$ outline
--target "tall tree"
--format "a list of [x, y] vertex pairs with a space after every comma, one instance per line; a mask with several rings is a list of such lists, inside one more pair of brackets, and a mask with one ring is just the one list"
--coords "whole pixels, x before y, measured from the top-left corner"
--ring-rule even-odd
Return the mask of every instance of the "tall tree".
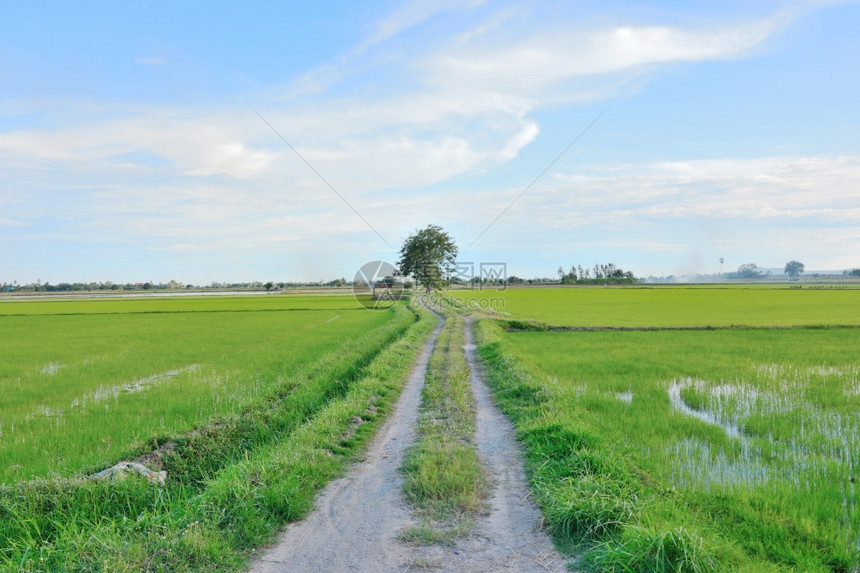
[[805, 269], [805, 265], [801, 262], [794, 260], [790, 260], [792, 261], [787, 262], [784, 269], [784, 273], [789, 276], [791, 280], [797, 280], [802, 273], [803, 273]]
[[458, 249], [453, 239], [439, 225], [428, 225], [425, 229], [417, 230], [406, 239], [400, 251], [399, 269], [404, 276], [411, 275], [422, 284], [433, 288], [437, 288], [443, 285], [447, 276], [455, 270], [455, 265]]

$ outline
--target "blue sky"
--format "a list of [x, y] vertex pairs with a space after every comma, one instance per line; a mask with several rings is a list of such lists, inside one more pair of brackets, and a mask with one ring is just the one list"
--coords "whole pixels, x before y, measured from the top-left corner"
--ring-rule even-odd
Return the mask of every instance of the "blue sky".
[[[4, 2], [0, 27], [0, 282], [165, 281], [317, 280], [351, 276], [367, 260], [393, 260], [408, 233], [433, 222], [456, 237], [463, 262], [507, 262], [509, 275], [553, 276], [557, 267], [612, 262], [641, 276], [716, 272], [750, 262], [774, 268], [796, 258], [815, 270], [860, 267], [860, 3], [831, 1], [651, 2], [440, 0], [414, 1], [278, 3], [166, 2]], [[478, 235], [601, 113], [600, 119], [476, 242]], [[258, 116], [270, 123], [367, 221], [367, 225]]]

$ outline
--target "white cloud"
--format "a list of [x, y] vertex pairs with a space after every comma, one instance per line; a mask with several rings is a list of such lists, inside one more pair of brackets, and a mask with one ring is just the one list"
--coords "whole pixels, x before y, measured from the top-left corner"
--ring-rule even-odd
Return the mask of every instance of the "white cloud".
[[814, 6], [822, 5], [825, 6], [835, 5], [842, 4], [854, 4], [858, 3], [858, 0], [810, 0], [810, 4]]
[[141, 58], [136, 61], [140, 64], [147, 65], [162, 65], [166, 63], [166, 60], [160, 57], [144, 57], [146, 58]]
[[[379, 102], [347, 101], [323, 102], [312, 109], [262, 111], [266, 120], [296, 148], [300, 154], [337, 187], [354, 191], [398, 187], [416, 188], [509, 160], [537, 136], [537, 124], [526, 116], [527, 108], [501, 96], [464, 102], [421, 93], [413, 96], [398, 96]], [[259, 178], [289, 182], [315, 176], [249, 108], [230, 108], [195, 110], [152, 108], [138, 110], [119, 119], [94, 119], [80, 124], [0, 133], [0, 164], [6, 168], [61, 169], [92, 171], [118, 167], [116, 158], [160, 158], [167, 167], [161, 170], [177, 175], [199, 176], [222, 175], [245, 179]], [[126, 167], [147, 169], [147, 162], [123, 161]]]
[[554, 181], [533, 192], [529, 202], [537, 209], [548, 214], [554, 209], [569, 216], [547, 217], [556, 224], [584, 223], [596, 216], [605, 222], [628, 223], [704, 218], [715, 219], [737, 218], [751, 221], [769, 219], [809, 219], [860, 225], [860, 156], [846, 155], [833, 157], [781, 157], [663, 162], [644, 165], [617, 165], [589, 168], [587, 174], [557, 175]]
[[[648, 66], [681, 62], [694, 62], [740, 57], [772, 36], [785, 22], [785, 17], [776, 16], [756, 22], [696, 29], [662, 26], [617, 26], [597, 30], [559, 29], [553, 32], [541, 31], [514, 40], [478, 34], [435, 53], [425, 61], [424, 68], [434, 83], [497, 92], [519, 97], [543, 99], [556, 97], [552, 93], [564, 87], [565, 82], [589, 76], [615, 74], [640, 70]], [[574, 100], [582, 94], [570, 94]]]
[[[559, 87], [567, 79], [588, 75], [613, 73], [647, 65], [738, 56], [766, 39], [777, 28], [777, 18], [749, 24], [696, 30], [656, 26], [619, 27], [590, 31], [563, 28], [550, 33], [532, 31], [512, 39], [504, 33], [461, 34], [453, 44], [423, 59], [416, 69], [422, 81], [388, 93], [334, 99], [318, 98], [311, 103], [279, 102], [276, 108], [260, 107], [267, 120], [316, 168], [339, 189], [359, 192], [383, 188], [418, 188], [468, 173], [478, 172], [513, 159], [538, 136], [540, 126], [529, 116], [541, 106], [561, 96], [570, 99], [594, 97], [627, 81], [616, 77], [573, 94]], [[139, 153], [162, 157], [170, 174], [190, 176], [222, 175], [249, 180], [257, 178], [289, 184], [314, 176], [249, 109], [142, 108], [104, 120], [93, 103], [90, 121], [68, 122], [57, 128], [25, 129], [0, 134], [0, 148], [5, 166], [28, 163], [35, 168], [65, 164], [65, 168], [98, 171], [109, 158]], [[381, 42], [445, 12], [466, 9], [481, 2], [405, 2], [381, 23], [369, 42]], [[337, 77], [339, 64], [324, 66], [326, 76]], [[126, 167], [135, 169], [147, 167], [131, 160]], [[140, 63], [155, 64], [161, 58], [143, 58]]]
[[266, 170], [271, 163], [278, 157], [277, 153], [264, 150], [256, 150], [248, 148], [245, 144], [237, 141], [214, 143], [207, 148], [208, 156], [199, 158], [203, 161], [200, 166], [186, 171], [190, 175], [204, 175], [227, 174], [237, 177], [249, 178]]
[[382, 42], [430, 20], [442, 13], [452, 11], [461, 11], [484, 3], [485, 0], [437, 0], [430, 2], [423, 0], [408, 0], [399, 5], [395, 10], [380, 22], [374, 34], [363, 43], [359, 49], [363, 50], [372, 45]]
[[11, 219], [0, 219], [0, 227], [24, 227], [32, 224], [24, 221], [13, 220]]
[[[860, 252], [860, 156], [776, 158], [686, 161], [589, 167], [585, 174], [551, 176], [529, 192], [464, 256], [512, 258], [548, 254], [555, 265], [601, 259], [630, 265], [622, 253], [631, 251], [675, 258], [706, 247], [719, 253], [704, 260], [725, 256], [736, 265], [751, 259], [763, 264], [786, 257], [828, 265], [856, 265], [849, 253]], [[316, 178], [310, 176], [286, 186], [262, 176], [248, 180], [195, 177], [166, 183], [141, 177], [117, 186], [80, 187], [54, 196], [54, 212], [41, 213], [54, 221], [49, 235], [55, 240], [88, 238], [101, 244], [140, 244], [171, 257], [212, 258], [293, 256], [336, 268], [340, 258], [375, 256], [373, 249], [384, 246], [359, 218]], [[343, 186], [342, 193], [389, 242], [395, 245], [429, 216], [451, 230], [464, 248], [521, 189], [473, 191], [467, 187], [429, 193], [378, 192], [358, 194]], [[34, 205], [23, 204], [1, 223], [26, 220], [25, 211]], [[45, 235], [45, 228], [31, 227], [14, 230]]]

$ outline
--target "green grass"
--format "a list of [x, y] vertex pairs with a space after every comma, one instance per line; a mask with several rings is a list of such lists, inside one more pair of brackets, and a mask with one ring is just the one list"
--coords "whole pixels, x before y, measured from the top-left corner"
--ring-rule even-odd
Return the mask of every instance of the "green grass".
[[[237, 571], [245, 566], [253, 547], [271, 541], [278, 527], [309, 512], [314, 494], [345, 467], [385, 417], [435, 321], [418, 308], [419, 322], [404, 304], [384, 312], [366, 312], [351, 298], [271, 295], [257, 297], [3, 301], [0, 310], [0, 368], [0, 472], [9, 485], [0, 485], [0, 571]], [[860, 362], [860, 328], [829, 328], [838, 324], [860, 326], [860, 290], [674, 287], [670, 288], [529, 289], [470, 293], [461, 296], [497, 297], [508, 322], [481, 321], [477, 328], [479, 348], [496, 400], [517, 426], [534, 494], [559, 545], [584, 554], [582, 566], [598, 571], [853, 571], [860, 566], [856, 481], [860, 443]], [[440, 336], [425, 388], [419, 440], [405, 464], [406, 492], [425, 520], [403, 537], [416, 542], [446, 542], [469, 531], [469, 514], [482, 509], [487, 480], [473, 447], [474, 415], [462, 342], [462, 319], [454, 316]], [[18, 482], [31, 474], [75, 476], [163, 445], [167, 484], [157, 488], [134, 478], [119, 484], [57, 478]], [[547, 325], [641, 329], [635, 330], [546, 331]], [[715, 326], [716, 330], [666, 330]]]
[[269, 296], [221, 299], [205, 298], [11, 302], [0, 304], [0, 335], [5, 341], [0, 348], [0, 482], [11, 483], [36, 476], [69, 475], [108, 464], [155, 437], [182, 433], [213, 416], [233, 414], [279, 387], [301, 367], [338, 352], [338, 348], [395, 319], [396, 311], [369, 312], [344, 297], [285, 297]]
[[449, 291], [449, 295], [463, 301], [475, 300], [497, 311], [503, 318], [533, 320], [551, 325], [589, 327], [650, 327], [731, 326], [860, 325], [860, 289], [810, 289], [725, 287], [713, 288], [675, 286], [655, 288], [638, 287], [612, 288], [516, 288], [500, 291], [489, 289], [481, 291]]
[[483, 320], [478, 326], [480, 348], [496, 398], [515, 423], [526, 448], [528, 469], [536, 496], [557, 540], [585, 550], [585, 563], [596, 570], [630, 571], [787, 570], [818, 571], [852, 571], [859, 566], [860, 516], [855, 485], [860, 447], [860, 367], [855, 350], [860, 346], [860, 330], [853, 328], [824, 328], [676, 331], [503, 332], [497, 322]]
[[470, 371], [464, 352], [464, 320], [456, 314], [448, 317], [440, 333], [428, 366], [417, 430], [418, 436], [416, 444], [410, 447], [401, 469], [405, 477], [403, 489], [406, 497], [422, 518], [422, 525], [408, 530], [401, 537], [407, 541], [425, 544], [441, 542], [446, 543], [469, 532], [474, 515], [483, 511], [489, 490], [488, 478], [474, 446], [475, 416], [475, 404], [471, 389]]
[[0, 299], [0, 316], [23, 315], [77, 314], [137, 314], [160, 313], [201, 312], [253, 312], [309, 310], [358, 310], [360, 306], [352, 295], [292, 295], [270, 294], [247, 296], [133, 296], [126, 298], [101, 298], [95, 297], [60, 299]]
[[236, 414], [210, 421], [189, 434], [174, 436], [177, 447], [164, 458], [169, 474], [165, 487], [153, 487], [140, 480], [111, 483], [63, 479], [37, 480], [0, 488], [0, 570], [21, 571], [236, 571], [244, 569], [254, 547], [271, 541], [283, 523], [303, 517], [311, 507], [313, 496], [326, 482], [340, 473], [382, 422], [401, 389], [418, 351], [434, 327], [434, 320], [415, 320], [403, 306], [394, 310], [395, 318], [296, 374], [259, 401]]

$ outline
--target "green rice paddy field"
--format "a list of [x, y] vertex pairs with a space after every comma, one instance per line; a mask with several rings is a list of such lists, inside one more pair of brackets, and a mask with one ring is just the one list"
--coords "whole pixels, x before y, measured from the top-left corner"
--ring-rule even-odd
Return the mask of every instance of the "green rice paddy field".
[[66, 476], [114, 462], [136, 445], [155, 436], [180, 434], [216, 415], [230, 415], [269, 393], [298, 369], [391, 320], [394, 312], [368, 312], [351, 297], [294, 296], [234, 297], [9, 301], [0, 303], [0, 413], [0, 482], [11, 483], [38, 476]]
[[494, 309], [504, 317], [539, 321], [552, 325], [636, 327], [668, 327], [748, 325], [761, 326], [857, 324], [860, 320], [860, 288], [816, 289], [767, 288], [759, 287], [678, 287], [632, 288], [516, 288], [500, 291], [489, 289], [481, 291], [453, 291], [465, 305]]
[[[533, 487], [557, 539], [585, 552], [585, 564], [597, 570], [631, 571], [732, 570], [858, 571], [860, 561], [860, 290], [716, 289], [595, 289], [523, 289], [492, 293], [504, 297], [506, 321], [483, 320], [479, 327], [482, 353], [499, 402], [516, 423], [525, 444]], [[545, 330], [527, 319], [571, 328]], [[576, 327], [627, 327], [623, 330], [580, 329]]]

